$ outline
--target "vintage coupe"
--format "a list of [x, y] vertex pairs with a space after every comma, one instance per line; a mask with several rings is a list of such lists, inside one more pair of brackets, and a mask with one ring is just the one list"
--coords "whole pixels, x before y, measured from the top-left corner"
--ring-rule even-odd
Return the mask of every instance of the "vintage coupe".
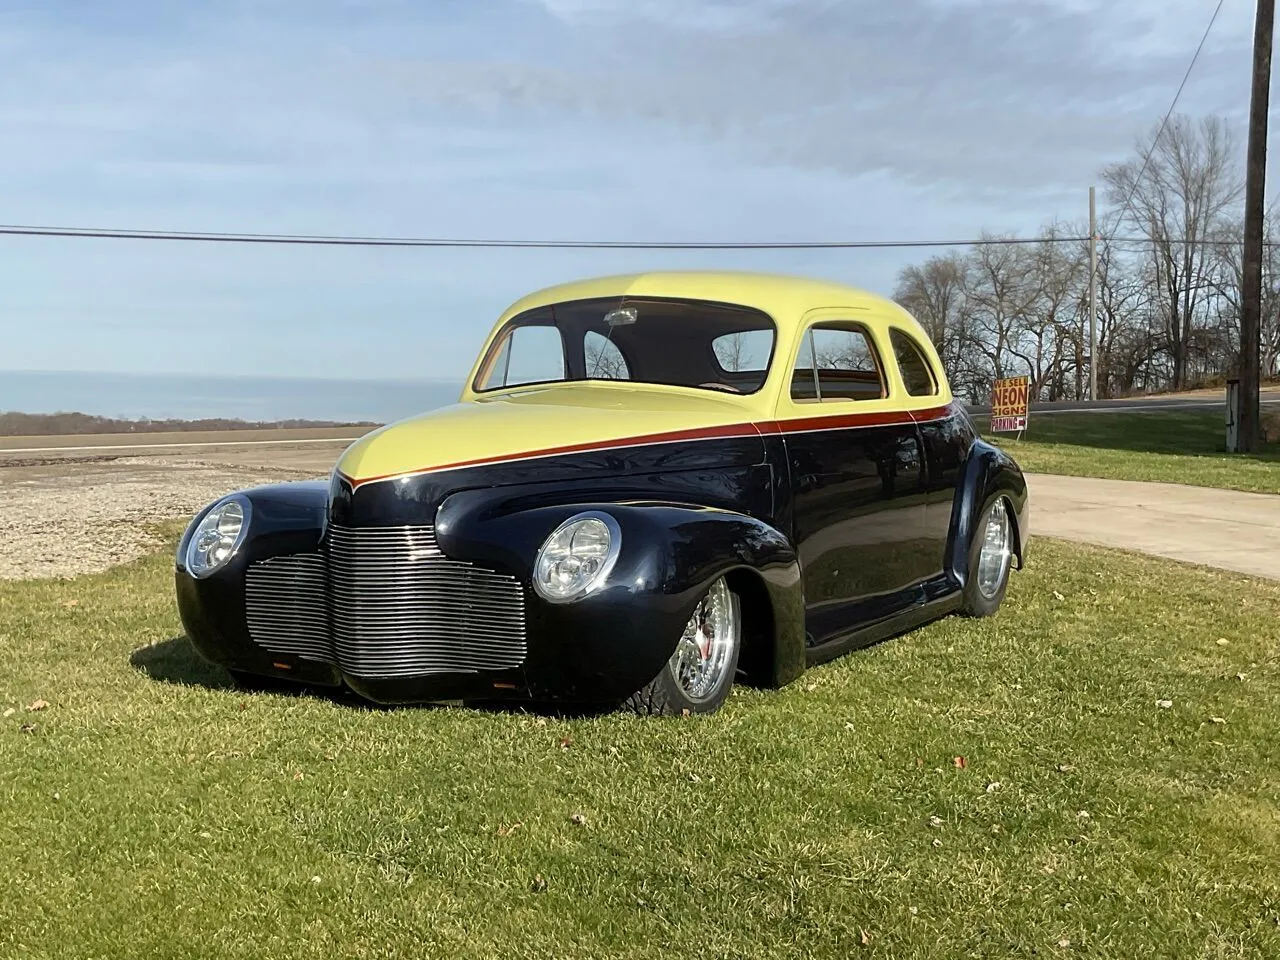
[[676, 272], [600, 278], [548, 288], [515, 302], [494, 324], [456, 404], [374, 430], [345, 449], [328, 481], [281, 483], [233, 492], [200, 510], [182, 537], [176, 559], [176, 598], [188, 636], [201, 653], [245, 681], [268, 676], [349, 689], [375, 702], [561, 700], [654, 713], [711, 712], [723, 703], [733, 683], [784, 686], [814, 664], [954, 612], [992, 615], [1003, 600], [1012, 566], [1021, 569], [1028, 535], [1028, 495], [1022, 472], [1006, 452], [981, 440], [962, 407], [954, 401], [934, 347], [912, 315], [890, 300], [834, 283], [759, 274]]

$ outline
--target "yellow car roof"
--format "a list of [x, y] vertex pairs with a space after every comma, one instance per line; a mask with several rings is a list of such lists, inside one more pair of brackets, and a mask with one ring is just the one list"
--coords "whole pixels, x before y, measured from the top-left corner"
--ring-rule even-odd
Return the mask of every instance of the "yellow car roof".
[[600, 297], [632, 296], [675, 297], [725, 302], [755, 307], [769, 314], [778, 326], [780, 336], [786, 338], [807, 310], [829, 307], [864, 309], [881, 308], [908, 326], [915, 326], [915, 319], [892, 300], [866, 290], [834, 282], [790, 275], [756, 272], [676, 270], [604, 276], [553, 285], [526, 295], [511, 305], [494, 325], [495, 330], [512, 317], [529, 309], [572, 300]]
[[[574, 300], [631, 296], [693, 299], [735, 304], [755, 308], [768, 314], [776, 324], [780, 356], [786, 356], [798, 341], [805, 318], [811, 311], [838, 310], [858, 311], [852, 318], [878, 328], [884, 336], [890, 323], [914, 334], [939, 376], [940, 394], [926, 398], [896, 397], [896, 404], [947, 403], [952, 398], [939, 357], [927, 332], [912, 314], [891, 299], [857, 287], [806, 277], [766, 272], [675, 270], [601, 276], [549, 286], [531, 293], [512, 303], [494, 323], [474, 361], [460, 398], [464, 401], [478, 398], [472, 385], [501, 330], [513, 317], [531, 309]], [[774, 402], [783, 377], [774, 370], [767, 384], [750, 401], [761, 406]]]

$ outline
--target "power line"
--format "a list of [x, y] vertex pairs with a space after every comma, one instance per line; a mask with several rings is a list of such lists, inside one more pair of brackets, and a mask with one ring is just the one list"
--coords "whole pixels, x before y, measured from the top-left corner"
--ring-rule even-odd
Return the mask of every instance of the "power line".
[[[956, 247], [974, 247], [994, 245], [1086, 244], [1089, 236], [1053, 235], [1033, 237], [996, 236], [976, 239], [914, 240], [752, 241], [638, 241], [486, 239], [200, 232], [14, 225], [0, 225], [0, 235], [40, 237], [195, 242], [338, 246], [453, 248], [719, 250], [854, 249]], [[1158, 242], [1176, 245], [1190, 243], [1209, 245], [1228, 245], [1239, 242], [1232, 239], [1203, 238], [1193, 241], [1177, 238], [1162, 238]], [[1111, 236], [1106, 242], [1116, 245], [1154, 245], [1158, 240], [1145, 236]]]
[[1084, 243], [1088, 237], [995, 237], [975, 240], [787, 241], [616, 241], [594, 240], [532, 240], [343, 236], [175, 231], [16, 225], [0, 225], [0, 235], [104, 239], [123, 239], [159, 241], [338, 246], [472, 248], [723, 250], [750, 249], [830, 249], [948, 247], [984, 245], [1017, 245], [1066, 242]]
[[[969, 240], [815, 241], [660, 241], [528, 240], [346, 236], [210, 232], [68, 227], [38, 225], [0, 225], [0, 235], [100, 239], [126, 239], [159, 241], [332, 246], [467, 248], [670, 250], [758, 250], [928, 248], [1000, 245], [1031, 245], [1049, 243], [1087, 243], [1092, 238], [1071, 236], [1029, 237], [997, 237]], [[1147, 167], [1225, 1], [1219, 0], [1160, 126], [1115, 222], [1117, 226], [1129, 209]], [[1111, 243], [1152, 243], [1151, 238], [1129, 238], [1110, 236]]]
[[[1158, 245], [1175, 246], [1184, 246], [1189, 245], [1218, 248], [1232, 246], [1240, 247], [1241, 238], [1203, 237], [1192, 239], [1173, 237], [1163, 237], [1157, 238], [1138, 236], [1136, 237], [1120, 237], [1104, 238], [1106, 243], [1113, 246], [1154, 246]], [[1269, 247], [1280, 246], [1280, 241], [1274, 241], [1266, 240], [1264, 246]]]
[[1117, 228], [1129, 209], [1149, 162], [1174, 111], [1192, 71], [1223, 6], [1225, 0], [1218, 0], [1217, 5], [1178, 87], [1171, 103], [1162, 120], [1155, 137], [1147, 151], [1138, 175], [1134, 180], [1125, 202], [1120, 208], [1115, 223]]

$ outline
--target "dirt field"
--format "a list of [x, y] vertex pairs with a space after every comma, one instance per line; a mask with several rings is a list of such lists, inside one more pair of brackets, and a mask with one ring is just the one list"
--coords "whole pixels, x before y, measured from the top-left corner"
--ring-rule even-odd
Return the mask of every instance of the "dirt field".
[[[191, 515], [203, 504], [231, 490], [259, 483], [325, 477], [348, 441], [312, 443], [307, 431], [280, 431], [269, 436], [276, 441], [306, 439], [306, 443], [240, 443], [238, 435], [219, 435], [218, 439], [234, 441], [229, 445], [194, 446], [215, 443], [211, 437], [183, 435], [179, 446], [163, 450], [164, 455], [128, 455], [126, 445], [138, 438], [120, 437], [0, 438], [0, 545], [0, 579], [67, 577], [95, 571], [142, 556], [159, 544], [150, 529], [155, 523]], [[105, 450], [83, 450], [87, 446], [116, 448]], [[169, 438], [146, 438], [163, 443]]]

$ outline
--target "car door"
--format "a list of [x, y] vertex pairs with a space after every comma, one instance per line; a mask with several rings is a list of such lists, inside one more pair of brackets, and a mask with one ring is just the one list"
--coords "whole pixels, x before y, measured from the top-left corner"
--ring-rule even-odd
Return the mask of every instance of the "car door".
[[806, 603], [806, 625], [811, 646], [837, 643], [859, 628], [892, 615], [924, 599], [919, 583], [927, 575], [928, 561], [916, 548], [925, 531], [922, 445], [912, 414], [903, 410], [898, 377], [886, 360], [892, 357], [863, 310], [822, 310], [808, 314], [789, 358], [791, 377], [779, 400], [778, 420], [787, 453], [792, 499], [792, 533], [799, 552]]
[[952, 523], [953, 505], [960, 476], [973, 434], [967, 415], [952, 402], [937, 362], [937, 355], [918, 334], [891, 322], [886, 329], [904, 392], [920, 433], [924, 451], [926, 504], [922, 539], [918, 547], [927, 562], [928, 576], [938, 579], [941, 589], [946, 560], [946, 546]]

